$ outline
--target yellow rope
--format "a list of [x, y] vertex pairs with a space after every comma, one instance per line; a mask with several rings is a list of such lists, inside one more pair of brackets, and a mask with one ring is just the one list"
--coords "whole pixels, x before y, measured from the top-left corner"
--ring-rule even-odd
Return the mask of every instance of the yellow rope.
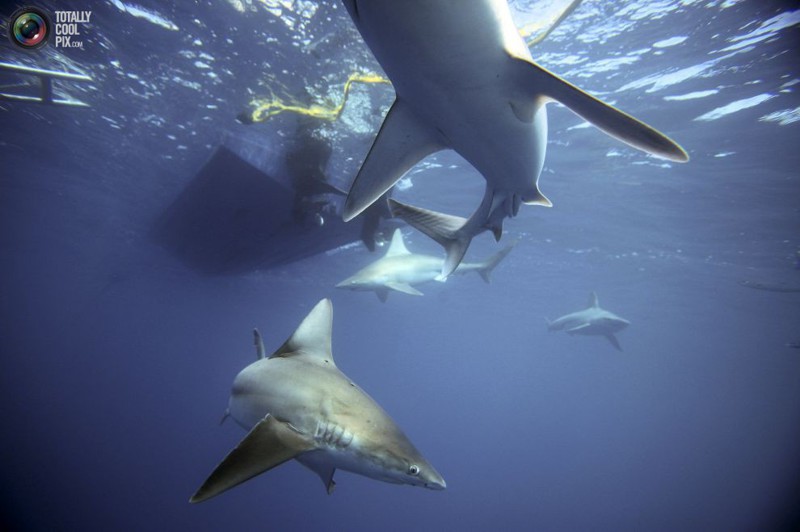
[[350, 75], [344, 85], [342, 101], [337, 105], [332, 107], [314, 104], [308, 106], [304, 106], [298, 103], [288, 103], [277, 97], [270, 99], [257, 99], [250, 103], [255, 107], [251, 113], [252, 122], [260, 122], [284, 112], [290, 112], [329, 121], [333, 121], [339, 118], [345, 106], [353, 83], [376, 84], [390, 84], [389, 80], [375, 73], [365, 73], [357, 72]]
[[[335, 121], [340, 117], [346, 104], [352, 83], [379, 84], [392, 84], [389, 80], [375, 73], [367, 73], [355, 72], [349, 76], [344, 85], [342, 101], [337, 105], [332, 107], [315, 104], [304, 106], [298, 102], [288, 103], [273, 95], [272, 99], [256, 99], [251, 102], [253, 109], [251, 113], [252, 122], [260, 122], [282, 113], [289, 112], [321, 119], [328, 121]], [[529, 47], [536, 45], [543, 40], [568, 16], [580, 5], [581, 0], [572, 0], [562, 12], [553, 20], [542, 22], [535, 22], [528, 24], [519, 30]]]

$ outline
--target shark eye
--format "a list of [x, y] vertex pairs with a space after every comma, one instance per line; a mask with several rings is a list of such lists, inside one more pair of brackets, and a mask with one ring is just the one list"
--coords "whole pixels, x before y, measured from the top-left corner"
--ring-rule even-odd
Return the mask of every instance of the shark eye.
[[418, 466], [411, 464], [408, 469], [408, 474], [412, 476], [415, 476], [419, 474], [420, 470]]

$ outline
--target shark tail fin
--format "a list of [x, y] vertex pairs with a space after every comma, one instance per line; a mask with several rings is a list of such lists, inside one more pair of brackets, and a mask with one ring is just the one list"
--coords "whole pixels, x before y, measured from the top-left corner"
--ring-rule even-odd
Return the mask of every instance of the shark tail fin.
[[446, 278], [455, 270], [463, 258], [471, 241], [471, 237], [465, 236], [461, 230], [467, 222], [465, 218], [445, 214], [409, 205], [390, 199], [390, 203], [393, 215], [402, 219], [412, 226], [428, 236], [444, 247], [447, 254], [440, 279]]
[[[515, 58], [519, 85], [522, 89], [522, 94], [557, 101], [607, 134], [635, 148], [660, 158], [676, 162], [687, 162], [689, 157], [685, 150], [674, 141], [659, 131], [610, 105], [603, 102], [538, 65], [526, 60]], [[532, 100], [527, 109], [534, 109], [537, 103]], [[518, 108], [526, 108], [518, 102], [513, 105]], [[525, 115], [534, 115], [532, 110]]]
[[265, 358], [265, 349], [263, 341], [261, 336], [257, 328], [254, 328], [253, 332], [254, 336], [254, 344], [256, 348], [257, 359], [261, 359]]
[[511, 251], [516, 243], [512, 243], [512, 244], [504, 248], [485, 261], [477, 271], [481, 277], [487, 284], [491, 283], [490, 274], [494, 269]]
[[553, 330], [551, 329], [552, 321], [548, 319], [550, 318], [544, 317], [544, 320], [548, 328], [548, 330]]

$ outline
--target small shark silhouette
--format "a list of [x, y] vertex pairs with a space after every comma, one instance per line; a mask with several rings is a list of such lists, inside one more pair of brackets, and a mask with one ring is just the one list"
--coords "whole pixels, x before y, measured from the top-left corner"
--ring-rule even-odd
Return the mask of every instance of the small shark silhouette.
[[287, 341], [267, 359], [258, 330], [254, 331], [258, 360], [241, 371], [235, 379], [227, 413], [249, 432], [246, 437], [228, 454], [191, 498], [189, 502], [201, 502], [294, 458], [320, 476], [330, 495], [335, 485], [333, 478], [336, 469], [342, 469], [382, 481], [419, 486], [442, 491], [446, 486], [445, 481], [412, 444], [401, 430], [379, 405], [337, 368], [331, 352], [332, 306], [330, 300], [324, 299], [317, 304]]
[[[443, 258], [425, 255], [413, 254], [406, 249], [401, 230], [396, 228], [387, 253], [382, 257], [361, 270], [354, 275], [336, 285], [336, 287], [359, 291], [375, 291], [379, 299], [385, 302], [391, 290], [413, 295], [424, 295], [411, 285], [432, 281], [445, 281], [441, 274]], [[460, 263], [454, 273], [463, 274], [474, 271], [478, 273], [486, 283], [490, 283], [490, 274], [499, 263], [506, 257], [514, 246], [508, 246], [485, 261], [478, 263]]]
[[446, 277], [456, 269], [474, 236], [488, 229], [499, 239], [504, 218], [516, 216], [521, 204], [551, 206], [551, 202], [538, 190], [538, 179], [544, 164], [547, 141], [546, 104], [556, 100], [606, 133], [638, 149], [672, 161], [685, 162], [689, 157], [678, 144], [649, 126], [586, 93], [535, 63], [513, 20], [506, 0], [344, 0], [345, 6], [367, 45], [390, 79], [396, 91], [396, 99], [350, 189], [342, 216], [347, 222], [355, 217], [392, 187], [405, 173], [426, 156], [444, 149], [453, 149], [482, 174], [487, 183], [482, 203], [468, 220], [393, 202], [394, 213], [441, 244], [448, 253], [441, 274]]
[[598, 298], [595, 292], [591, 292], [589, 300], [589, 305], [586, 309], [563, 316], [553, 321], [545, 318], [549, 331], [556, 331], [563, 330], [569, 334], [592, 335], [604, 335], [616, 349], [623, 351], [614, 333], [618, 332], [630, 325], [630, 322], [606, 310], [600, 308]]

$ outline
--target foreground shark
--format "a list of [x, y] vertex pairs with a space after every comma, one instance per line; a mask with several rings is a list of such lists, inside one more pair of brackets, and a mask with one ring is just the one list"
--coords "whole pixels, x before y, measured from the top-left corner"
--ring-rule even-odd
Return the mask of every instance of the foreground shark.
[[479, 207], [468, 220], [393, 202], [393, 212], [443, 245], [448, 255], [441, 273], [446, 276], [453, 272], [463, 257], [474, 235], [490, 229], [499, 240], [504, 218], [516, 215], [521, 204], [552, 206], [549, 200], [540, 192], [537, 184], [544, 162], [547, 140], [546, 102], [558, 101], [609, 135], [639, 149], [674, 162], [687, 162], [688, 156], [682, 148], [660, 132], [588, 94], [534, 63], [528, 48], [514, 24], [506, 0], [343, 0], [352, 20], [394, 86], [397, 96], [348, 194], [343, 215], [346, 222], [354, 218], [389, 189], [421, 159], [446, 147], [455, 150], [486, 178], [486, 191]]
[[[426, 255], [412, 254], [405, 246], [401, 230], [396, 228], [386, 254], [381, 258], [361, 270], [354, 275], [336, 285], [336, 287], [359, 291], [375, 291], [379, 299], [385, 303], [390, 290], [413, 295], [424, 295], [412, 285], [435, 280], [444, 281], [441, 272], [444, 259]], [[460, 263], [454, 273], [459, 274], [475, 271], [489, 284], [490, 274], [511, 250], [513, 246], [508, 246], [482, 263]]]
[[274, 354], [267, 358], [259, 334], [255, 331], [258, 360], [241, 371], [235, 379], [227, 413], [250, 433], [225, 457], [189, 501], [201, 502], [293, 458], [317, 473], [330, 494], [335, 486], [333, 478], [336, 469], [346, 470], [382, 481], [420, 486], [438, 490], [445, 489], [445, 481], [425, 459], [381, 407], [336, 367], [331, 350], [332, 303], [327, 298], [318, 303], [293, 334]]
[[563, 330], [569, 334], [592, 335], [604, 335], [616, 349], [623, 351], [614, 333], [618, 332], [627, 327], [630, 322], [606, 310], [600, 308], [598, 298], [595, 292], [591, 292], [589, 300], [589, 305], [586, 309], [563, 316], [553, 321], [546, 319], [549, 331], [558, 331]]

